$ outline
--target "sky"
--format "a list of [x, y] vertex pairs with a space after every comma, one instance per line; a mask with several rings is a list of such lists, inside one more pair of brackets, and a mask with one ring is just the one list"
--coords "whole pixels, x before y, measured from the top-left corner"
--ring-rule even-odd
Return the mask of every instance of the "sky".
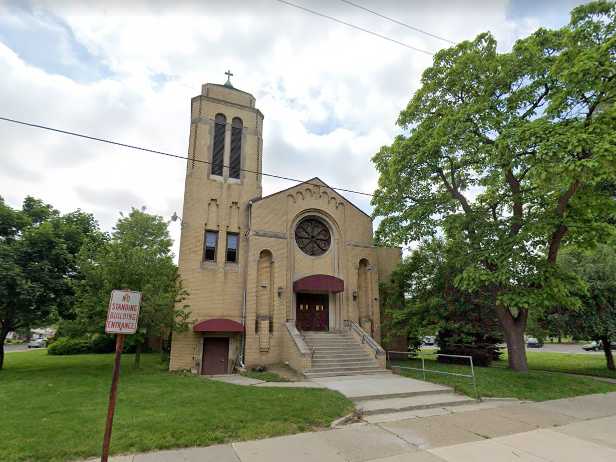
[[[431, 56], [308, 13], [274, 0], [124, 1], [0, 0], [0, 116], [82, 133], [186, 156], [188, 146], [190, 98], [199, 94], [203, 82], [224, 83], [226, 69], [233, 71], [232, 85], [256, 96], [256, 105], [264, 114], [263, 172], [306, 180], [317, 176], [330, 185], [372, 193], [378, 178], [370, 158], [400, 132], [395, 120], [419, 86], [421, 74], [431, 63]], [[182, 210], [185, 162], [0, 121], [0, 194], [9, 205], [19, 208], [26, 195], [38, 197], [64, 212], [80, 209], [93, 213], [104, 230], [111, 231], [120, 214], [138, 206], [166, 218]], [[556, 28], [568, 23], [569, 11], [582, 1], [565, 0], [353, 1], [358, 4], [457, 43], [488, 30], [496, 37], [502, 52], [540, 27]], [[431, 53], [451, 44], [379, 18], [339, 0], [291, 0], [297, 4], [387, 36]], [[293, 185], [287, 181], [264, 178], [264, 195]], [[372, 213], [369, 197], [344, 193], [346, 197], [367, 213]], [[179, 223], [169, 224], [176, 251], [180, 230]]]

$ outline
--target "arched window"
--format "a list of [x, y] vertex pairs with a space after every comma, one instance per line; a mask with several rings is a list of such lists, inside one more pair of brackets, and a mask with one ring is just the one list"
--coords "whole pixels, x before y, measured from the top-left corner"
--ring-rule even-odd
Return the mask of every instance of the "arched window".
[[242, 139], [243, 123], [240, 118], [235, 117], [232, 121], [231, 142], [230, 156], [229, 173], [229, 177], [238, 179], [240, 178], [241, 160], [241, 145]]
[[222, 114], [218, 114], [215, 116], [213, 150], [212, 153], [211, 174], [214, 175], [222, 176], [223, 172], [224, 150], [225, 137], [226, 117]]

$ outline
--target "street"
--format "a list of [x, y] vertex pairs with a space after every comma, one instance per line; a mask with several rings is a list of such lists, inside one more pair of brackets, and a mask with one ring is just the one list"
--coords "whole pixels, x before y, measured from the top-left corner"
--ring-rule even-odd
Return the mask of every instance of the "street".
[[565, 353], [596, 354], [602, 354], [602, 351], [596, 352], [592, 351], [588, 352], [582, 349], [582, 344], [544, 344], [543, 348], [527, 348], [527, 351], [532, 352], [532, 351], [543, 352]]
[[15, 352], [28, 351], [27, 343], [22, 343], [24, 344], [5, 344], [4, 347], [4, 351], [7, 352]]
[[[582, 344], [544, 344], [543, 348], [527, 348], [527, 352], [549, 352], [553, 353], [576, 354], [603, 354], [601, 351], [597, 352], [589, 351], [589, 352], [582, 349]], [[422, 346], [422, 350], [428, 351], [432, 351], [438, 348], [437, 346]], [[501, 345], [503, 351], [506, 351], [506, 345]]]

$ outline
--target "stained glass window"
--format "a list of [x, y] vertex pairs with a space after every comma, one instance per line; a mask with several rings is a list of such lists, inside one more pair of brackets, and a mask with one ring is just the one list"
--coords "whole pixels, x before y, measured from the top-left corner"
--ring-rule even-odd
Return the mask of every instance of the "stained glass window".
[[308, 255], [313, 256], [319, 256], [324, 254], [329, 249], [331, 242], [331, 237], [329, 229], [323, 221], [316, 217], [306, 217], [299, 222], [295, 231], [295, 239], [297, 244], [302, 251]]

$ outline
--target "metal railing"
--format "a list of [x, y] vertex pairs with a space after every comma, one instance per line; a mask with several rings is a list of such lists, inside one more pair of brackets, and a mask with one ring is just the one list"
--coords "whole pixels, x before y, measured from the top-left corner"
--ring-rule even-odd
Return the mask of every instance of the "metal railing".
[[375, 357], [377, 356], [386, 354], [385, 350], [367, 333], [354, 321], [350, 320], [344, 320], [344, 327], [355, 332], [361, 339], [362, 344], [365, 343], [375, 352]]
[[[387, 351], [387, 361], [391, 369], [396, 368], [400, 370], [404, 369], [409, 370], [422, 371], [423, 379], [426, 380], [426, 372], [460, 377], [471, 378], [475, 397], [479, 400], [481, 399], [478, 392], [473, 360], [472, 356], [447, 354], [435, 353], [436, 356], [467, 359], [469, 360], [471, 374], [465, 374], [432, 369], [426, 369], [424, 356], [420, 354], [418, 356], [409, 358], [409, 352], [397, 351]], [[421, 359], [421, 368], [407, 366], [395, 365], [392, 362], [391, 357], [391, 353], [396, 354], [404, 355], [404, 359], [410, 359], [412, 360]]]

